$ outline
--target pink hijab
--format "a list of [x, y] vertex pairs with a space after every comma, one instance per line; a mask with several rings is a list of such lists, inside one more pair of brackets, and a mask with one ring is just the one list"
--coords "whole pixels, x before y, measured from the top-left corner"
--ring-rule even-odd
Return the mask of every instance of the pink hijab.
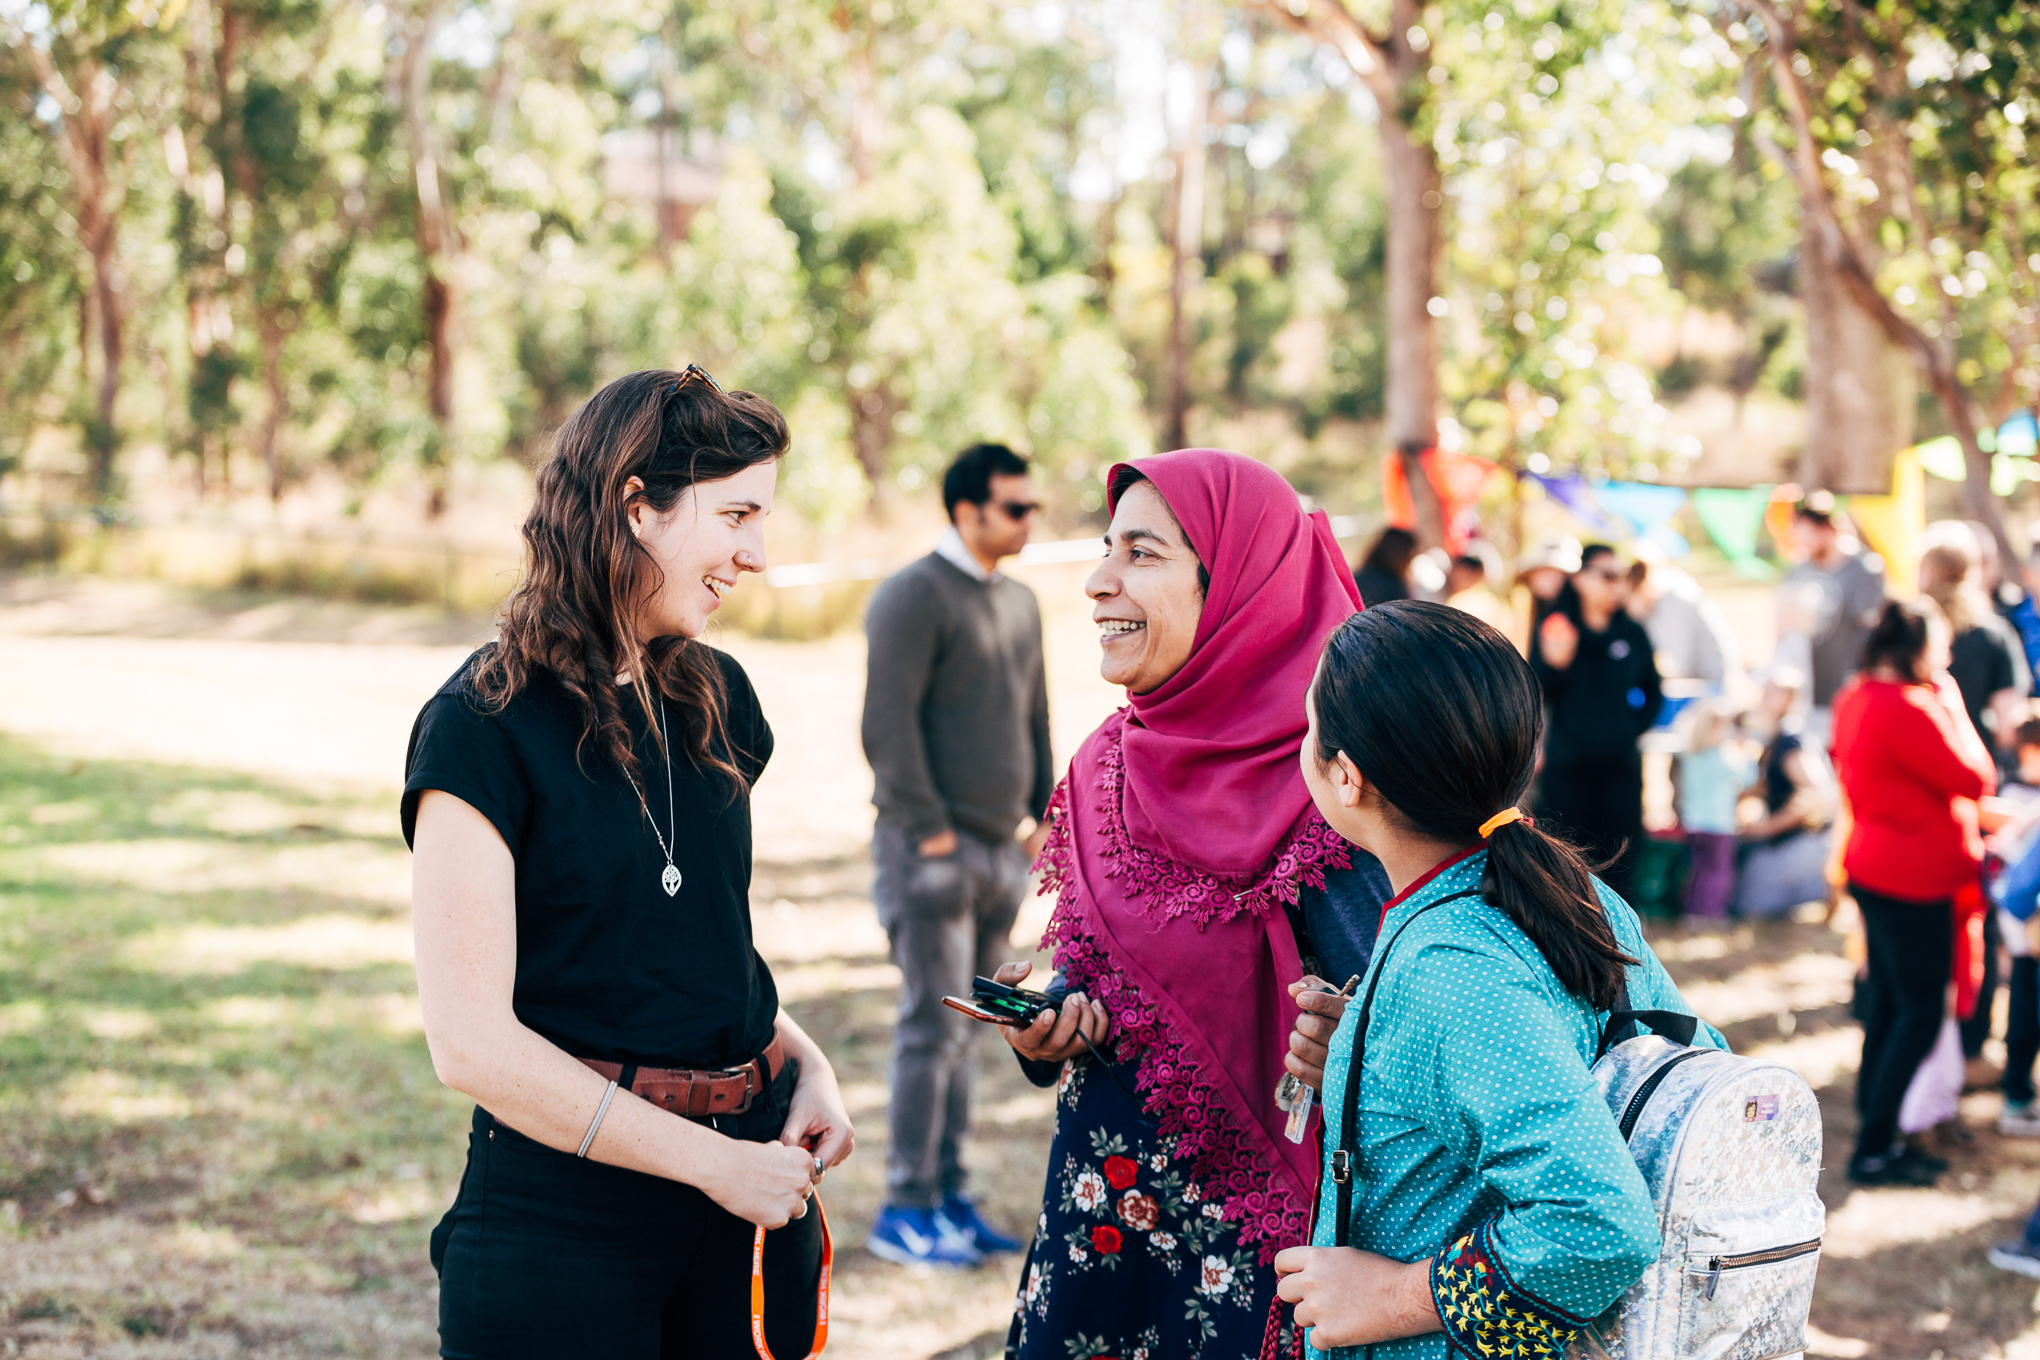
[[1305, 514], [1280, 474], [1239, 454], [1196, 448], [1133, 464], [1169, 504], [1210, 578], [1190, 660], [1170, 680], [1107, 720], [1081, 747], [1051, 809], [1051, 833], [1041, 859], [1046, 888], [1060, 894], [1044, 943], [1055, 943], [1057, 968], [1111, 1011], [1120, 1056], [1139, 1060], [1138, 1088], [1196, 1179], [1267, 1258], [1305, 1237], [1317, 1170], [1313, 1145], [1288, 1143], [1273, 1099], [1296, 1010], [1285, 988], [1303, 972], [1285, 906], [1305, 886], [1322, 886], [1325, 869], [1347, 867], [1349, 848], [1313, 809], [1297, 763], [1307, 726], [1303, 703], [1323, 643], [1361, 602], [1323, 513]]

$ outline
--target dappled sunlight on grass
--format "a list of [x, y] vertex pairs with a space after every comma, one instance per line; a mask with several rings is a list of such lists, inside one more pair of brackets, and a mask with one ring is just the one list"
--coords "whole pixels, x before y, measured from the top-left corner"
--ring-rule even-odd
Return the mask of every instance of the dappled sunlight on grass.
[[129, 1353], [133, 1337], [156, 1338], [131, 1353], [408, 1356], [429, 1353], [430, 1282], [418, 1221], [449, 1199], [461, 1165], [463, 1104], [434, 1081], [420, 1033], [402, 888], [405, 865], [389, 802], [342, 795], [322, 802], [245, 777], [140, 764], [95, 764], [55, 758], [13, 739], [0, 741], [0, 1007], [0, 1227], [0, 1282], [0, 1336], [36, 1341], [29, 1354]]
[[57, 1094], [56, 1109], [67, 1116], [89, 1118], [98, 1117], [115, 1123], [184, 1118], [192, 1113], [191, 1099], [181, 1093], [164, 1090], [120, 1072], [104, 1069], [72, 1075], [63, 1082]]
[[102, 840], [0, 852], [0, 875], [28, 877], [62, 876], [74, 882], [133, 887], [156, 893], [205, 893], [236, 890], [274, 892], [293, 890], [339, 894], [396, 908], [409, 904], [409, 861], [401, 845], [365, 845], [351, 838], [341, 843], [280, 847], [265, 843], [245, 844], [189, 837], [142, 840]]
[[1854, 966], [1837, 952], [1831, 955], [1801, 954], [1773, 963], [1750, 966], [1720, 981], [1695, 981], [1681, 990], [1698, 1012], [1719, 1027], [1763, 1017], [1846, 1004], [1852, 993]]
[[1829, 1211], [1823, 1254], [1828, 1260], [1858, 1259], [1903, 1243], [1933, 1243], [2003, 1219], [2008, 1209], [2005, 1195], [1966, 1194], [1946, 1189], [1888, 1188], [1876, 1194], [1855, 1193]]
[[328, 914], [275, 926], [182, 926], [141, 935], [122, 947], [121, 958], [128, 966], [172, 974], [233, 974], [259, 963], [276, 963], [316, 969], [351, 969], [374, 963], [410, 964], [414, 956], [410, 923]]

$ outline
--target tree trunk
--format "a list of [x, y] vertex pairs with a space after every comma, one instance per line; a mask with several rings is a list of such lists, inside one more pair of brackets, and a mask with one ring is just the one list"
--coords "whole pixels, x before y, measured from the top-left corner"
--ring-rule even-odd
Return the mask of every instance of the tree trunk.
[[1849, 494], [1889, 494], [1895, 456], [1914, 441], [1917, 371], [1910, 357], [1891, 343], [1883, 325], [1855, 302], [1839, 272], [1838, 263], [1824, 233], [1810, 230], [1802, 234], [1801, 296], [1806, 316], [1808, 353], [1805, 375], [1806, 431], [1798, 479], [1807, 487]]
[[455, 249], [455, 237], [445, 198], [445, 185], [432, 136], [430, 106], [431, 45], [441, 18], [437, 0], [427, 0], [410, 14], [398, 80], [417, 196], [414, 232], [425, 275], [421, 291], [421, 306], [428, 351], [427, 408], [438, 430], [438, 446], [426, 459], [428, 518], [438, 519], [446, 510], [454, 415], [452, 391], [457, 294], [448, 272], [447, 256]]
[[282, 367], [282, 350], [287, 332], [274, 309], [264, 309], [258, 316], [263, 357], [263, 371], [268, 404], [260, 437], [260, 454], [269, 476], [269, 492], [273, 503], [280, 501], [284, 488], [284, 478], [278, 441], [279, 431], [288, 414], [288, 395]]
[[[94, 498], [103, 502], [112, 492], [114, 458], [119, 444], [115, 417], [124, 351], [124, 319], [117, 259], [118, 217], [113, 204], [110, 83], [98, 67], [89, 65], [80, 81], [75, 111], [66, 121], [78, 235], [92, 264], [86, 313], [99, 361], [93, 416], [87, 435], [91, 487]], [[90, 351], [81, 356], [81, 368], [89, 373]]]
[[1435, 447], [1439, 404], [1436, 323], [1428, 307], [1437, 293], [1442, 247], [1442, 178], [1434, 150], [1408, 127], [1397, 110], [1382, 109], [1379, 124], [1386, 204], [1385, 236], [1386, 356], [1385, 437], [1394, 447]]
[[90, 384], [93, 349], [98, 348], [99, 367], [93, 414], [85, 430], [92, 495], [102, 502], [112, 493], [114, 460], [119, 443], [115, 419], [124, 351], [124, 317], [117, 257], [119, 207], [113, 186], [114, 148], [110, 134], [117, 83], [100, 64], [87, 58], [70, 72], [59, 72], [47, 52], [31, 42], [25, 47], [45, 93], [68, 111], [63, 123], [62, 147], [66, 158], [77, 238], [90, 260], [91, 278], [80, 304], [80, 378]]
[[1112, 251], [1116, 242], [1116, 216], [1121, 204], [1122, 191], [1115, 184], [1114, 191], [1100, 206], [1095, 249], [1095, 263], [1090, 273], [1097, 280], [1099, 308], [1104, 315], [1110, 317], [1117, 271], [1112, 260]]
[[110, 217], [92, 244], [94, 299], [101, 353], [101, 369], [97, 391], [95, 427], [91, 439], [91, 477], [95, 498], [103, 503], [112, 494], [114, 461], [119, 443], [115, 418], [124, 350], [124, 320], [115, 252], [117, 230]]
[[848, 5], [839, 5], [833, 18], [838, 31], [851, 38], [849, 68], [852, 99], [848, 138], [848, 157], [855, 183], [859, 188], [868, 183], [875, 170], [883, 132], [883, 116], [877, 93], [877, 77], [872, 50], [872, 35], [868, 30], [859, 31]]
[[851, 414], [853, 446], [860, 464], [876, 492], [884, 489], [887, 458], [893, 434], [893, 421], [900, 405], [886, 382], [882, 380], [867, 391], [848, 393]]
[[1391, 0], [1386, 30], [1371, 32], [1342, 0], [1302, 6], [1262, 0], [1264, 12], [1333, 46], [1375, 99], [1385, 188], [1385, 311], [1386, 351], [1385, 436], [1396, 456], [1402, 458], [1418, 520], [1417, 532], [1425, 547], [1443, 544], [1442, 504], [1421, 468], [1419, 452], [1436, 446], [1439, 406], [1436, 323], [1429, 306], [1436, 295], [1444, 241], [1442, 176], [1433, 147], [1413, 131], [1427, 82], [1429, 42], [1421, 0]]
[[[2006, 562], [2016, 560], [1998, 499], [1989, 490], [1991, 459], [1979, 445], [1976, 413], [1956, 370], [1952, 337], [1932, 336], [1900, 312], [1879, 289], [1867, 239], [1853, 232], [1839, 211], [1825, 179], [1809, 94], [1804, 84], [1793, 25], [1771, 0], [1748, 0], [1763, 21], [1766, 42], [1772, 54], [1771, 73], [1789, 115], [1794, 137], [1793, 155], [1769, 152], [1789, 170], [1800, 188], [1808, 256], [1824, 256], [1851, 309], [1880, 328], [1890, 345], [1901, 347], [1933, 389], [1965, 453], [1965, 509], [1993, 535]], [[1926, 240], [1937, 235], [1924, 220], [1911, 185], [1909, 163], [1898, 139], [1872, 137], [1873, 162], [1880, 168], [1880, 202], [1896, 202]], [[1886, 95], [1896, 90], [1897, 71], [1874, 69], [1873, 73]], [[1865, 14], [1858, 5], [1844, 5], [1854, 33], [1860, 40]], [[1944, 295], [1944, 314], [1951, 326], [1955, 316]], [[1888, 480], [1876, 490], [1888, 492]], [[1902, 185], [1905, 193], [1889, 192]]]
[[1202, 136], [1209, 114], [1209, 74], [1202, 65], [1192, 68], [1194, 89], [1190, 119], [1172, 159], [1174, 165], [1168, 373], [1169, 381], [1164, 443], [1170, 449], [1188, 447], [1187, 417], [1190, 404], [1190, 339], [1189, 292], [1193, 261], [1201, 268], [1203, 201], [1206, 155]]

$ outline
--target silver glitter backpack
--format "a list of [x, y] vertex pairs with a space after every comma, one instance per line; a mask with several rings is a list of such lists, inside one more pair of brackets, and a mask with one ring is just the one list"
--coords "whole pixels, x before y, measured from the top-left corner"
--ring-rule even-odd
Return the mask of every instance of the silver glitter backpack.
[[[1633, 1012], [1623, 1008], [1611, 1014], [1592, 1073], [1656, 1202], [1662, 1241], [1660, 1257], [1618, 1302], [1575, 1337], [1567, 1360], [1769, 1360], [1802, 1352], [1826, 1214], [1816, 1190], [1824, 1137], [1817, 1099], [1803, 1076], [1779, 1063], [1689, 1045], [1697, 1030], [1693, 1017], [1667, 1012]], [[1656, 1033], [1617, 1040], [1640, 1024]]]

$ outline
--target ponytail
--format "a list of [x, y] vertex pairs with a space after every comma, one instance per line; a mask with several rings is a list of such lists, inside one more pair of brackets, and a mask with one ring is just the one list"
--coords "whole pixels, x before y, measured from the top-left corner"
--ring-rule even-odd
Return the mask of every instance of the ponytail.
[[1537, 947], [1566, 990], [1604, 1011], [1618, 1007], [1627, 967], [1637, 962], [1621, 950], [1598, 896], [1590, 869], [1576, 848], [1524, 820], [1507, 825], [1490, 834], [1486, 869], [1481, 884], [1482, 895], [1505, 912]]
[[1405, 824], [1422, 835], [1462, 845], [1484, 838], [1488, 856], [1480, 891], [1530, 938], [1567, 991], [1604, 1011], [1616, 1008], [1632, 958], [1622, 951], [1602, 906], [1590, 868], [1575, 848], [1524, 819], [1505, 820], [1492, 816], [1519, 803], [1528, 787], [1542, 725], [1542, 698], [1528, 665], [1499, 632], [1465, 612], [1429, 602], [1396, 601], [1354, 614], [1328, 640], [1314, 688], [1319, 762], [1344, 752]]

